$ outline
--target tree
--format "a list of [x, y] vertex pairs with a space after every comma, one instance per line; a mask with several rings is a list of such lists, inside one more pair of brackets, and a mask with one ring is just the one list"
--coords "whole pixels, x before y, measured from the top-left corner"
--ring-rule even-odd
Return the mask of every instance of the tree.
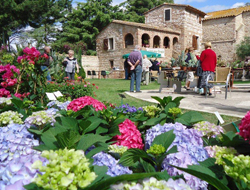
[[250, 37], [245, 37], [243, 41], [241, 41], [241, 43], [237, 46], [236, 53], [239, 58], [244, 59], [245, 59], [246, 56], [250, 56]]
[[145, 21], [143, 14], [149, 10], [164, 3], [174, 3], [174, 1], [172, 0], [128, 0], [121, 4], [120, 5], [125, 7], [126, 9], [127, 20], [131, 21], [136, 22], [144, 23], [144, 19]]
[[[31, 0], [5, 0], [1, 3], [0, 24], [0, 30], [3, 44], [9, 44], [9, 38], [16, 30], [24, 27], [29, 25], [30, 26], [36, 28], [43, 26], [45, 27], [45, 34], [47, 34], [47, 29], [46, 24], [52, 24], [61, 19], [66, 13], [66, 11], [71, 11], [71, 4], [72, 0], [35, 0], [37, 1]], [[46, 42], [46, 36], [45, 39]]]

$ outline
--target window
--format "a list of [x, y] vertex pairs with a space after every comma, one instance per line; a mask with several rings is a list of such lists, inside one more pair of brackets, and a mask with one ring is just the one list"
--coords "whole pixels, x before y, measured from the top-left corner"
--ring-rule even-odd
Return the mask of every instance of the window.
[[114, 67], [114, 61], [113, 60], [109, 60], [111, 69], [115, 68]]
[[192, 48], [193, 46], [194, 50], [197, 50], [198, 48], [198, 37], [194, 35], [193, 34], [192, 44]]
[[130, 33], [126, 35], [125, 38], [125, 47], [126, 49], [128, 45], [133, 45], [133, 38], [132, 33], [131, 35]]
[[166, 48], [170, 48], [170, 40], [167, 36], [166, 38], [165, 36], [163, 46]]
[[170, 21], [171, 19], [171, 9], [165, 9], [165, 14], [164, 15], [165, 21]]
[[108, 39], [104, 39], [103, 42], [104, 47], [103, 48], [104, 50], [108, 50]]
[[114, 48], [114, 39], [113, 38], [109, 38], [108, 41], [108, 48], [109, 50], [113, 50]]

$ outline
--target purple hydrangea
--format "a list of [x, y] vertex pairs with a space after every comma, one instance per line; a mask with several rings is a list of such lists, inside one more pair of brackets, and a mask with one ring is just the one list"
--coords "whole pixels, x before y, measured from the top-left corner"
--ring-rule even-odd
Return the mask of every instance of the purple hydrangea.
[[8, 190], [12, 189], [19, 190], [24, 190], [23, 185], [30, 183], [33, 178], [38, 174], [38, 171], [31, 168], [31, 166], [37, 159], [44, 161], [46, 160], [40, 156], [41, 153], [37, 151], [32, 149], [33, 146], [39, 145], [39, 142], [33, 138], [33, 135], [29, 133], [24, 125], [14, 124], [9, 124], [8, 126], [0, 128], [0, 190]]
[[106, 153], [102, 152], [100, 152], [93, 156], [93, 160], [94, 159], [93, 165], [103, 166], [107, 166], [108, 168], [107, 175], [113, 176], [112, 177], [121, 175], [126, 174], [132, 174], [132, 171], [127, 167], [121, 166], [123, 165], [118, 164], [119, 160], [117, 160], [110, 155]]
[[54, 107], [55, 108], [59, 109], [60, 110], [67, 110], [67, 107], [71, 101], [62, 102], [56, 101], [52, 101], [50, 102], [46, 105], [50, 108]]
[[152, 129], [147, 130], [145, 140], [146, 149], [148, 149], [156, 136], [171, 130], [174, 129], [174, 134], [177, 136], [169, 148], [169, 149], [176, 145], [179, 152], [168, 155], [164, 160], [162, 164], [163, 170], [167, 170], [170, 175], [173, 176], [183, 174], [189, 185], [194, 189], [200, 190], [207, 189], [207, 183], [191, 175], [181, 171], [169, 165], [173, 165], [186, 168], [189, 165], [198, 164], [198, 162], [206, 160], [208, 158], [208, 154], [206, 150], [205, 150], [203, 146], [202, 133], [194, 129], [188, 129], [183, 125], [179, 123], [171, 124], [173, 123], [169, 123], [162, 126], [159, 124], [151, 128]]
[[123, 113], [127, 114], [130, 113], [134, 113], [138, 112], [143, 111], [143, 108], [139, 107], [137, 110], [137, 108], [133, 106], [129, 106], [129, 104], [125, 104], [121, 106], [116, 108], [117, 109], [121, 109]]

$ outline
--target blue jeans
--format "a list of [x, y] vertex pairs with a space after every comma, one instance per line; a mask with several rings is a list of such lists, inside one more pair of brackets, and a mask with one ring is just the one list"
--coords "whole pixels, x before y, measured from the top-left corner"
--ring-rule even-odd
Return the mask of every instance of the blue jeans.
[[47, 81], [51, 81], [51, 78], [50, 73], [47, 66], [41, 66], [41, 70], [47, 72]]
[[128, 68], [123, 69], [125, 70], [125, 79], [128, 80], [129, 79], [129, 75]]
[[137, 65], [137, 67], [133, 70], [131, 72], [131, 76], [130, 87], [130, 91], [134, 91], [134, 80], [136, 80], [136, 90], [137, 92], [140, 91], [141, 79], [142, 71], [142, 67], [141, 65]]

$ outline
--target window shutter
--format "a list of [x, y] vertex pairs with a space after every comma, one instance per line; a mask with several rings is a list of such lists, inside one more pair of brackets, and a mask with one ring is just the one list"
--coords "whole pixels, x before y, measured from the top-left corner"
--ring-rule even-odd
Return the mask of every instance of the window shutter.
[[168, 10], [165, 10], [165, 21], [169, 21], [170, 19], [170, 9], [166, 9]]
[[108, 50], [108, 39], [105, 39], [103, 40], [104, 50]]
[[201, 24], [202, 19], [200, 15], [199, 18], [199, 24]]
[[197, 48], [197, 37], [194, 35], [193, 34], [192, 46], [194, 49], [195, 51]]

